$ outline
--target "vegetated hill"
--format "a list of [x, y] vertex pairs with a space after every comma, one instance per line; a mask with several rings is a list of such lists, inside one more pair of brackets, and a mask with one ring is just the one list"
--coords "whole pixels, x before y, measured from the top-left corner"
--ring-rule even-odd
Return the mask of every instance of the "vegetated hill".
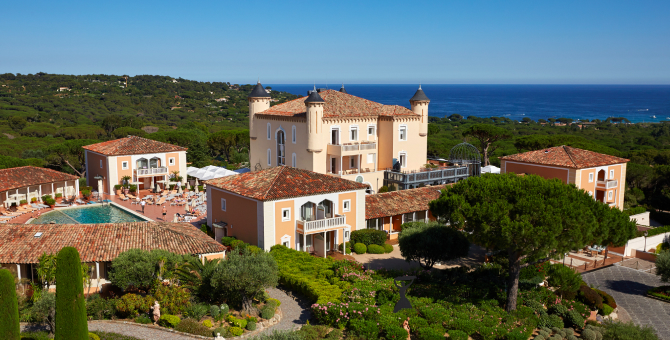
[[[133, 122], [127, 126], [140, 127], [151, 125], [160, 127], [177, 126], [190, 122], [200, 122], [211, 126], [223, 128], [242, 128], [247, 126], [248, 107], [247, 96], [254, 85], [238, 85], [225, 82], [200, 82], [166, 76], [143, 75], [131, 77], [115, 75], [63, 75], [41, 73], [24, 75], [8, 73], [0, 75], [0, 119], [7, 120], [11, 117], [20, 117], [31, 123], [46, 123], [55, 125], [59, 128], [83, 125], [95, 125], [109, 129], [102, 121], [110, 115]], [[271, 95], [274, 105], [298, 97], [289, 93], [272, 91]], [[54, 128], [49, 125], [40, 125], [32, 129], [47, 131]]]

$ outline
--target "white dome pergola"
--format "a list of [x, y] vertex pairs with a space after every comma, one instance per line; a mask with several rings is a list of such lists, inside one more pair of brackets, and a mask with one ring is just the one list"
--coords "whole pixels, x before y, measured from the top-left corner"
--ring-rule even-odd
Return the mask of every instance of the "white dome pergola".
[[210, 165], [202, 168], [192, 167], [187, 167], [187, 175], [198, 179], [202, 181], [217, 178], [235, 175], [239, 174], [235, 172], [222, 167], [219, 167]]

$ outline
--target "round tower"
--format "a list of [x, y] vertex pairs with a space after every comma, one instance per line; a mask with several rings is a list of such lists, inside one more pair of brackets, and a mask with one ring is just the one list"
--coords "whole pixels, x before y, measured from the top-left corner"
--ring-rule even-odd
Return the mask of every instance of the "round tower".
[[323, 146], [321, 138], [322, 132], [322, 121], [325, 102], [315, 89], [310, 94], [305, 101], [307, 125], [307, 151], [317, 153], [322, 151]]
[[254, 127], [255, 114], [264, 111], [270, 107], [270, 101], [271, 97], [263, 87], [259, 81], [248, 96], [249, 108], [249, 131], [251, 140], [256, 140], [257, 136]]
[[414, 96], [410, 99], [411, 109], [414, 113], [421, 116], [421, 122], [420, 126], [419, 135], [423, 137], [427, 136], [428, 130], [428, 105], [430, 101], [423, 91], [420, 85]]

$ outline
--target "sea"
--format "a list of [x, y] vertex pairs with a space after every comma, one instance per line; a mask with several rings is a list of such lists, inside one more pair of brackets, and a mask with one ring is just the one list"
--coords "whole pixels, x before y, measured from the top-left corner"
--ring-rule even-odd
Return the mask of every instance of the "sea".
[[[504, 117], [520, 121], [526, 116], [533, 120], [565, 117], [584, 121], [597, 119], [604, 120], [610, 117], [624, 117], [633, 123], [670, 121], [670, 85], [470, 85], [422, 84], [422, 88], [431, 101], [429, 107], [429, 116], [443, 117], [458, 114], [465, 117], [471, 116], [484, 117]], [[394, 84], [344, 84], [348, 93], [353, 95], [384, 104], [409, 107], [409, 100], [420, 85]], [[298, 95], [307, 95], [307, 91], [313, 88], [315, 84], [265, 84], [274, 90], [287, 92]], [[340, 89], [341, 84], [316, 84], [316, 88]]]

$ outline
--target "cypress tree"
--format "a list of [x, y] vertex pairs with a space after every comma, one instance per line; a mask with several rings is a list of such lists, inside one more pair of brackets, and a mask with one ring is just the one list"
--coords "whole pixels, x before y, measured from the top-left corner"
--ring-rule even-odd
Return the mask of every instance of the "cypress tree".
[[5, 269], [0, 269], [0, 338], [11, 340], [20, 340], [20, 332], [18, 308], [18, 304], [15, 287], [14, 278], [10, 271]]
[[55, 326], [55, 340], [88, 340], [88, 334], [86, 310], [81, 265], [78, 251], [72, 247], [64, 247], [58, 254], [56, 262], [56, 303]]

